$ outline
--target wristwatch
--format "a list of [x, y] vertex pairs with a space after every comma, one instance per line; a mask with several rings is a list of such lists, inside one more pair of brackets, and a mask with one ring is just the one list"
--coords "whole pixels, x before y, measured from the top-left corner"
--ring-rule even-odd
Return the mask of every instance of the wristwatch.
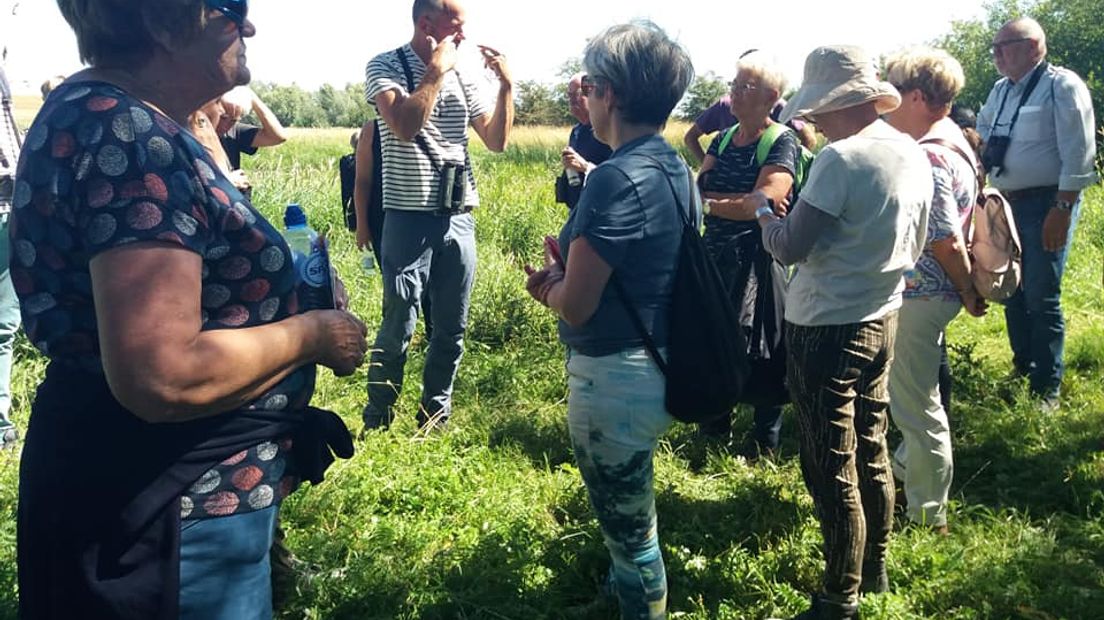
[[774, 210], [769, 206], [760, 206], [755, 212], [755, 217], [757, 220], [765, 216], [774, 216]]
[[1067, 200], [1063, 200], [1059, 199], [1054, 203], [1054, 207], [1060, 210], [1070, 212], [1068, 211], [1072, 211], [1074, 204], [1073, 202]]

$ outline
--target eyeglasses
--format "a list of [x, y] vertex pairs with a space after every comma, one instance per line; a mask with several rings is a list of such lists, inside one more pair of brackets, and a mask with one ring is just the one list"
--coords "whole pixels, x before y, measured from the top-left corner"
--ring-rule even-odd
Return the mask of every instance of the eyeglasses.
[[730, 93], [735, 94], [745, 93], [759, 89], [758, 86], [750, 83], [740, 84], [735, 81], [729, 82], [729, 89]]
[[598, 81], [604, 81], [609, 82], [609, 80], [603, 77], [599, 76], [583, 75], [581, 79], [580, 90], [583, 97], [590, 97]]
[[205, 0], [206, 6], [212, 10], [217, 10], [237, 25], [240, 30], [243, 26], [248, 14], [248, 0]]
[[990, 48], [992, 54], [995, 55], [1001, 53], [1005, 47], [1013, 44], [1033, 40], [1029, 37], [1019, 37], [1021, 38], [1010, 39], [1003, 41], [993, 42]]

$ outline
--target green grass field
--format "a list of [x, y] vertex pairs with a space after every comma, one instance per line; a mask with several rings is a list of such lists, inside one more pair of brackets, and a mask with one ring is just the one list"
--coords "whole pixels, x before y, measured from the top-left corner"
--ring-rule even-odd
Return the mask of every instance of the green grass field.
[[[566, 428], [563, 354], [551, 315], [524, 294], [522, 264], [539, 260], [542, 235], [559, 230], [566, 210], [553, 203], [552, 181], [566, 129], [522, 129], [504, 156], [473, 150], [483, 207], [477, 212], [479, 264], [466, 351], [456, 384], [454, 426], [445, 434], [421, 438], [414, 423], [425, 343], [415, 335], [397, 422], [389, 433], [374, 433], [357, 444], [357, 456], [332, 467], [324, 485], [299, 489], [283, 506], [290, 546], [300, 562], [299, 584], [284, 608], [284, 618], [609, 618], [612, 612], [591, 607], [607, 556], [573, 460]], [[1101, 263], [1104, 256], [1104, 190], [1089, 192], [1068, 268], [1064, 299], [1069, 329], [1065, 407], [1049, 417], [1036, 412], [1021, 385], [1004, 381], [1010, 362], [999, 308], [980, 321], [960, 316], [949, 331], [957, 383], [953, 419], [957, 462], [949, 538], [906, 526], [895, 532], [888, 562], [892, 593], [863, 599], [864, 618], [1025, 618], [1104, 618], [1104, 332]], [[722, 445], [703, 443], [691, 427], [677, 425], [664, 437], [656, 463], [661, 543], [669, 570], [671, 615], [682, 618], [762, 618], [801, 612], [821, 572], [820, 535], [796, 460], [796, 439], [788, 414], [780, 460], [751, 466]], [[288, 201], [302, 202], [317, 228], [332, 227], [335, 263], [350, 290], [353, 310], [372, 328], [380, 321], [379, 274], [363, 274], [351, 234], [341, 231], [335, 161], [347, 151], [349, 130], [296, 131], [288, 145], [264, 152], [248, 163], [259, 209], [275, 221]], [[0, 453], [0, 618], [15, 618], [15, 521], [18, 453]], [[356, 432], [365, 398], [365, 370], [343, 380], [322, 369], [314, 403], [338, 411]], [[24, 428], [34, 390], [46, 363], [21, 339], [14, 372], [15, 420]], [[750, 411], [740, 411], [736, 427], [750, 426]], [[679, 136], [683, 127], [672, 126], [667, 137]]]

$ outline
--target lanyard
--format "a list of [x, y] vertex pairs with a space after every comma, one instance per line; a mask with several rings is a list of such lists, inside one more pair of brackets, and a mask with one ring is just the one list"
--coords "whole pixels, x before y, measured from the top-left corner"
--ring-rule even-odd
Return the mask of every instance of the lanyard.
[[[1027, 84], [1013, 115], [1009, 123], [1008, 135], [1010, 136], [1019, 114], [1022, 107], [1035, 88], [1043, 72], [1048, 68], [1049, 64], [1044, 61], [1036, 68]], [[996, 128], [1010, 93], [1014, 85], [1009, 81], [1009, 86], [1006, 90], [996, 116], [994, 118], [994, 129]]]

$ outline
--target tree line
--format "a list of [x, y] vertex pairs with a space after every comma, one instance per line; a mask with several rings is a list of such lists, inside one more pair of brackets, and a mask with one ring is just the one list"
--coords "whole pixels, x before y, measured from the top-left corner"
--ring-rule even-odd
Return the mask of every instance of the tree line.
[[[999, 77], [992, 62], [990, 48], [992, 37], [1003, 23], [1014, 17], [1028, 15], [1038, 20], [1047, 34], [1050, 62], [1072, 69], [1085, 80], [1091, 92], [1098, 124], [1104, 119], [1104, 18], [1104, 0], [996, 0], [986, 6], [986, 15], [977, 19], [952, 22], [950, 32], [931, 43], [945, 49], [960, 61], [966, 74], [966, 87], [958, 100], [976, 110], [983, 104], [992, 85]], [[328, 84], [311, 93], [298, 86], [260, 82], [253, 87], [285, 125], [304, 127], [358, 127], [366, 120], [375, 116], [374, 110], [364, 100], [362, 84], [346, 84], [342, 90]], [[555, 84], [525, 79], [516, 83], [516, 123], [523, 125], [571, 125], [574, 121], [569, 110], [565, 87], [567, 79], [581, 68], [578, 59], [563, 62]], [[727, 77], [708, 72], [696, 77], [675, 113], [676, 118], [689, 121], [727, 92]], [[1097, 143], [1104, 144], [1104, 133]]]

